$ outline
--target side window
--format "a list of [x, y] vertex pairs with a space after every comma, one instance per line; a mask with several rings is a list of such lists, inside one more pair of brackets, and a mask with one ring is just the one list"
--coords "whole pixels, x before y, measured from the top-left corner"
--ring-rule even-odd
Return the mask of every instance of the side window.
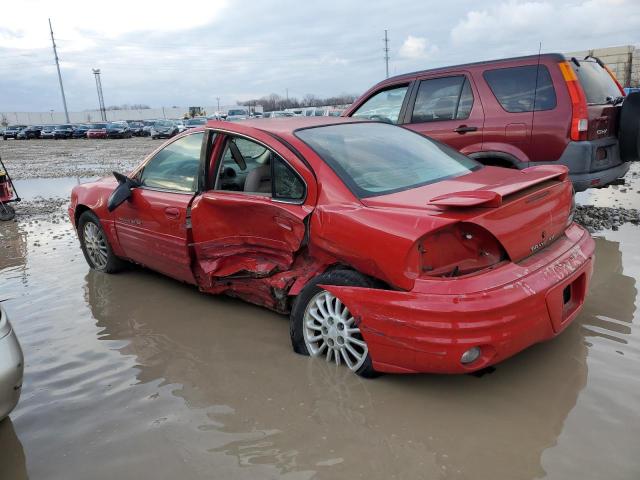
[[303, 182], [297, 174], [283, 161], [279, 157], [275, 157], [273, 165], [274, 186], [273, 193], [273, 198], [284, 200], [300, 200], [304, 198], [305, 191], [305, 187]]
[[473, 103], [473, 94], [469, 82], [463, 74], [458, 76], [435, 78], [421, 81], [416, 98], [411, 120], [414, 123], [461, 119], [465, 119], [469, 117]]
[[237, 191], [253, 194], [263, 195], [285, 200], [298, 200], [304, 197], [305, 190], [303, 182], [293, 170], [276, 154], [259, 143], [240, 137], [232, 137], [227, 140], [223, 154], [216, 189], [220, 190]]
[[385, 121], [386, 122], [396, 124], [398, 119], [403, 102], [408, 89], [408, 85], [402, 85], [404, 86], [388, 89], [377, 93], [371, 97], [351, 115], [355, 118], [362, 118]]
[[[530, 65], [526, 66], [488, 70], [483, 73], [484, 78], [498, 101], [504, 110], [511, 113], [530, 112], [534, 110], [534, 98], [536, 111], [550, 110], [556, 107], [556, 96], [552, 81], [547, 67], [543, 65]], [[536, 71], [538, 73], [536, 81]]]
[[143, 168], [138, 178], [143, 186], [183, 192], [191, 192], [196, 191], [200, 161], [200, 152], [204, 133], [200, 132], [183, 137], [171, 143], [157, 153]]
[[466, 119], [470, 116], [473, 105], [474, 98], [473, 95], [469, 80], [465, 78], [459, 101], [456, 119]]

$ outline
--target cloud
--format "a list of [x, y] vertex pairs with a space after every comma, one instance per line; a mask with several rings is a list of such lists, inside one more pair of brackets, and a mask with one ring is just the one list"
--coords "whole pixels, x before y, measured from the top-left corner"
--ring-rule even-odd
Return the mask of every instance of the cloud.
[[309, 92], [321, 97], [343, 92], [360, 94], [385, 76], [382, 33], [388, 27], [392, 48], [390, 68], [392, 74], [486, 59], [536, 53], [540, 39], [544, 49], [565, 52], [635, 42], [640, 31], [640, 0], [523, 0], [460, 0], [442, 3], [397, 0], [392, 10], [386, 2], [326, 0], [308, 8], [298, 0], [191, 0], [183, 6], [167, 0], [155, 0], [151, 9], [146, 2], [110, 0], [108, 7], [95, 11], [81, 1], [22, 0], [13, 8], [5, 8], [0, 15], [0, 109], [4, 111], [45, 111], [62, 108], [46, 18], [52, 18], [69, 109], [76, 111], [95, 107], [97, 101], [92, 67], [101, 69], [106, 104], [143, 103], [153, 106], [172, 105], [212, 105], [219, 96], [223, 105], [274, 93], [300, 97]]
[[477, 44], [491, 45], [502, 44], [522, 44], [524, 38], [537, 45], [537, 40], [553, 44], [559, 43], [563, 39], [570, 40], [589, 39], [589, 46], [583, 44], [584, 48], [610, 46], [602, 40], [602, 35], [620, 34], [635, 32], [624, 43], [637, 39], [637, 30], [640, 26], [640, 6], [638, 0], [591, 0], [575, 3], [564, 3], [545, 1], [522, 1], [511, 0], [488, 6], [482, 9], [469, 11], [453, 28], [450, 35], [453, 44], [458, 46]]
[[435, 45], [429, 45], [427, 38], [409, 35], [405, 40], [399, 50], [400, 57], [408, 59], [422, 59], [430, 57], [438, 51], [438, 47]]

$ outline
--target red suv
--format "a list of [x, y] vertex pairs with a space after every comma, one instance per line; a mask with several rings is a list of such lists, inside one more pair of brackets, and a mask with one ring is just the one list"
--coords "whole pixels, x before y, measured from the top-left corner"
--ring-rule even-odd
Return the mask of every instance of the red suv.
[[384, 80], [373, 87], [354, 103], [343, 115], [378, 120], [398, 124], [448, 144], [484, 164], [520, 168], [544, 164], [561, 164], [567, 166], [576, 191], [607, 184], [626, 175], [630, 161], [639, 160], [640, 93], [625, 98], [623, 89], [608, 68], [598, 58], [566, 59], [562, 54], [544, 54], [448, 67], [405, 74]]

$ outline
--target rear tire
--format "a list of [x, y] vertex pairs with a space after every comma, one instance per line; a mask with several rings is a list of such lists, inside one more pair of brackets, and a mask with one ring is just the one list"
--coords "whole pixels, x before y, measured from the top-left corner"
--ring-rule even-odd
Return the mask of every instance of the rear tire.
[[100, 221], [96, 215], [90, 211], [86, 211], [80, 215], [78, 222], [78, 235], [83, 253], [86, 260], [90, 267], [98, 271], [106, 273], [115, 273], [123, 268], [124, 262], [114, 254], [108, 240]]
[[[317, 286], [320, 284], [350, 286], [370, 288], [376, 288], [376, 281], [355, 271], [349, 270], [333, 270], [319, 275], [308, 283], [296, 298], [290, 316], [290, 333], [293, 350], [302, 355], [311, 355], [325, 358], [327, 362], [343, 363], [358, 376], [372, 378], [380, 374], [373, 369], [372, 361], [365, 341], [349, 312], [348, 307], [330, 293]], [[337, 334], [336, 340], [330, 335], [325, 336], [325, 327], [318, 315], [321, 309], [316, 308], [319, 302], [330, 306], [334, 311], [325, 316], [330, 328], [335, 324], [336, 328], [333, 333]], [[311, 341], [309, 325], [304, 324], [310, 320], [314, 322], [312, 329], [323, 338], [316, 341]]]
[[10, 205], [5, 203], [0, 203], [0, 221], [9, 221], [15, 218], [15, 212], [14, 208]]

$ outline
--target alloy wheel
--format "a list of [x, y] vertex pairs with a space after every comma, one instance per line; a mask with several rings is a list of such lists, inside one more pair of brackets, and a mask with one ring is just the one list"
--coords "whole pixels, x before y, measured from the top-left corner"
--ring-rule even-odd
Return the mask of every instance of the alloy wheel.
[[106, 240], [103, 232], [96, 224], [89, 220], [84, 226], [83, 233], [83, 239], [86, 250], [95, 268], [101, 270], [106, 267], [108, 259], [108, 252]]
[[355, 372], [361, 367], [367, 358], [368, 348], [354, 319], [346, 306], [336, 297], [328, 291], [323, 290], [315, 295], [310, 301], [306, 308], [303, 320], [303, 333], [305, 344], [310, 355], [319, 357], [324, 355], [327, 362], [333, 361], [337, 365], [344, 363], [351, 370]]

